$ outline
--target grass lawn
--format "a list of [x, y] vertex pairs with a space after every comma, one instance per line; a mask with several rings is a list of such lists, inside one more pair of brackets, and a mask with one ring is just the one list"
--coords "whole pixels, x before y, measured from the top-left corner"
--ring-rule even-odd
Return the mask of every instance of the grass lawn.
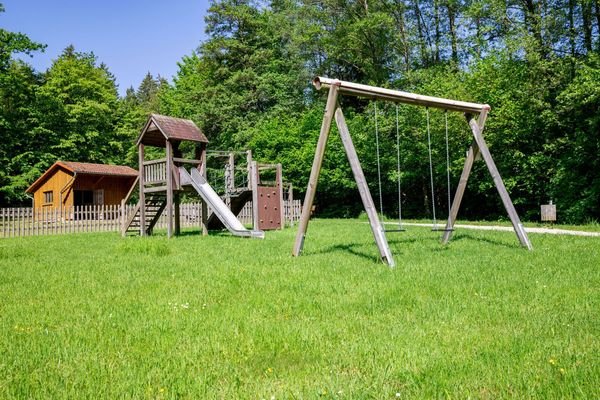
[[303, 257], [290, 257], [296, 229], [267, 233], [265, 241], [236, 238], [223, 233], [206, 237], [187, 235], [169, 241], [162, 236], [123, 239], [112, 232], [0, 240], [0, 399], [48, 398], [269, 399], [297, 398], [307, 399], [484, 398], [600, 398], [600, 238], [530, 234], [535, 251], [522, 250], [514, 234], [505, 232], [457, 231], [451, 244], [443, 248], [438, 242], [439, 233], [411, 226], [406, 233], [388, 235], [397, 266], [393, 271], [377, 261], [377, 249], [365, 220], [316, 220], [311, 223]]

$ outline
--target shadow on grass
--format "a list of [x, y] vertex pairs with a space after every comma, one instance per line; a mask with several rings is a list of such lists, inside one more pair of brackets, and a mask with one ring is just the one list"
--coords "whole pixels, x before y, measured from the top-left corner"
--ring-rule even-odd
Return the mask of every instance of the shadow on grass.
[[321, 254], [326, 254], [342, 252], [343, 253], [349, 253], [363, 259], [371, 261], [376, 260], [376, 256], [372, 253], [368, 253], [364, 251], [357, 250], [357, 248], [366, 246], [365, 244], [353, 243], [347, 244], [340, 244], [334, 245], [315, 251], [308, 253], [316, 255]]
[[413, 238], [401, 238], [397, 237], [391, 238], [389, 234], [386, 235], [389, 244], [392, 245], [401, 245], [412, 244], [417, 242], [417, 239]]
[[461, 234], [456, 234], [451, 238], [450, 243], [458, 241], [467, 240], [485, 243], [490, 244], [495, 246], [499, 246], [507, 248], [511, 248], [511, 249], [520, 247], [518, 241], [515, 243], [509, 243], [484, 237], [477, 236], [467, 233], [459, 233]]

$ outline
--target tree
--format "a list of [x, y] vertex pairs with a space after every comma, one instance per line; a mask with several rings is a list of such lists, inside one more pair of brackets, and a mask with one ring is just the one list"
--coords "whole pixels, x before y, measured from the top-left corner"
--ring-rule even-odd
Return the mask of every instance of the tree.
[[[31, 56], [36, 51], [43, 51], [46, 47], [46, 45], [32, 41], [26, 34], [10, 32], [4, 29], [0, 28], [0, 72], [5, 71], [9, 66], [13, 54], [18, 53], [23, 53]], [[0, 14], [6, 11], [0, 2]]]
[[229, 148], [244, 146], [248, 139], [248, 129], [259, 120], [268, 116], [281, 115], [299, 110], [303, 102], [302, 64], [289, 43], [290, 22], [286, 17], [267, 8], [257, 9], [248, 1], [223, 0], [212, 3], [206, 18], [208, 40], [201, 45], [196, 53], [183, 59], [172, 89], [167, 90], [163, 100], [168, 110], [172, 110], [175, 115], [191, 118], [197, 122], [214, 145]]
[[[35, 91], [40, 83], [40, 77], [32, 68], [23, 62], [13, 59], [13, 55], [17, 53], [23, 53], [31, 55], [36, 51], [43, 51], [45, 45], [33, 42], [24, 34], [10, 32], [0, 28], [0, 162], [4, 166], [0, 170], [0, 206], [11, 204], [18, 204], [25, 201], [25, 195], [22, 190], [27, 184], [27, 179], [22, 174], [23, 166], [29, 163], [36, 149], [30, 145], [31, 132], [36, 123], [34, 108], [35, 102]], [[4, 12], [4, 8], [0, 2], [0, 13]]]
[[2, 144], [0, 148], [0, 162], [4, 166], [0, 171], [0, 205], [17, 204], [25, 201], [25, 195], [23, 190], [31, 180], [32, 174], [37, 173], [27, 168], [35, 162], [39, 148], [32, 144], [32, 132], [38, 123], [35, 108], [35, 93], [41, 82], [40, 76], [33, 71], [31, 67], [20, 61], [11, 61], [6, 69], [0, 73], [0, 140]]
[[97, 58], [91, 53], [77, 53], [73, 46], [68, 46], [46, 73], [44, 84], [38, 89], [36, 97], [40, 124], [35, 133], [42, 146], [48, 153], [39, 161], [46, 165], [58, 159], [94, 162], [110, 162], [122, 159], [124, 148], [123, 138], [115, 135], [117, 100], [117, 91], [114, 79], [105, 66], [96, 66]]

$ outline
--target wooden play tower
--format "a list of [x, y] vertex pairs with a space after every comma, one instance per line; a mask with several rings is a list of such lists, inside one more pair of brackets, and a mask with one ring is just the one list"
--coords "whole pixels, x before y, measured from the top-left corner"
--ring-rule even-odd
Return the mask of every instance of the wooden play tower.
[[[137, 140], [139, 167], [138, 183], [139, 193], [139, 201], [132, 215], [128, 218], [124, 232], [137, 231], [143, 236], [151, 234], [163, 211], [167, 211], [167, 237], [180, 233], [179, 220], [179, 204], [180, 196], [184, 189], [181, 183], [179, 168], [185, 166], [191, 166], [203, 174], [206, 163], [206, 148], [208, 141], [206, 137], [192, 121], [152, 114], [146, 123]], [[146, 147], [165, 148], [165, 157], [152, 160], [146, 160]], [[194, 159], [183, 159], [180, 145], [184, 142], [190, 142], [194, 144]], [[207, 232], [205, 202], [203, 202], [202, 222], [203, 232]]]
[[[246, 184], [240, 188], [235, 186], [235, 168], [233, 158], [233, 152], [229, 152], [229, 161], [226, 166], [225, 175], [227, 183], [224, 198], [221, 198], [207, 182], [207, 139], [198, 127], [190, 120], [175, 118], [152, 113], [137, 139], [139, 163], [138, 178], [123, 202], [126, 202], [137, 187], [139, 194], [139, 201], [132, 213], [125, 219], [122, 230], [124, 236], [129, 232], [138, 233], [142, 236], [151, 235], [162, 214], [166, 213], [167, 237], [180, 234], [180, 202], [182, 193], [187, 192], [199, 195], [202, 201], [200, 224], [202, 233], [207, 234], [209, 229], [220, 229], [224, 227], [237, 236], [260, 238], [264, 237], [263, 229], [273, 229], [273, 224], [266, 226], [265, 220], [275, 221], [275, 228], [283, 228], [283, 191], [281, 181], [281, 165], [275, 166], [278, 185], [274, 187], [265, 187], [260, 184], [259, 170], [265, 167], [252, 160], [251, 151], [246, 152], [248, 166]], [[244, 227], [236, 216], [248, 201], [253, 201], [253, 229], [249, 230]], [[184, 142], [190, 142], [193, 146], [194, 157], [190, 159], [183, 158], [180, 146]], [[148, 147], [164, 149], [164, 157], [156, 159], [147, 159], [158, 152], [147, 150]], [[274, 218], [272, 210], [278, 214]]]

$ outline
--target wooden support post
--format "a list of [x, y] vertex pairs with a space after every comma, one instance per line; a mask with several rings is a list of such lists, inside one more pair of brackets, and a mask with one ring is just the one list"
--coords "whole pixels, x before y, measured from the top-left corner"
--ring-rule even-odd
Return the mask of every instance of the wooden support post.
[[139, 177], [139, 222], [140, 236], [146, 236], [146, 230], [145, 207], [145, 196], [144, 189], [145, 185], [144, 166], [145, 154], [144, 144], [140, 142], [138, 146]]
[[260, 230], [259, 225], [260, 225], [259, 216], [259, 198], [258, 193], [259, 173], [258, 166], [256, 161], [252, 161], [251, 164], [252, 198], [252, 204], [253, 204], [252, 208], [253, 230]]
[[231, 209], [231, 195], [235, 188], [235, 157], [233, 152], [229, 152], [228, 161], [225, 170], [225, 202], [227, 206]]
[[338, 93], [338, 85], [334, 84], [329, 88], [328, 97], [319, 137], [308, 184], [303, 206], [296, 237], [294, 247], [292, 252], [293, 256], [299, 256], [303, 249], [305, 237], [316, 192], [317, 185], [326, 145], [330, 130], [333, 117], [335, 111]]
[[341, 108], [337, 108], [335, 115], [336, 122], [345, 150], [347, 156], [366, 212], [369, 220], [372, 232], [379, 250], [382, 261], [391, 267], [395, 265], [385, 234], [383, 226], [379, 220], [375, 206], [365, 177], [346, 123]]
[[478, 122], [472, 119], [469, 122], [475, 140], [482, 156], [490, 173], [507, 212], [511, 220], [514, 230], [522, 246], [527, 248], [528, 250], [532, 250], [532, 246], [512, 202], [489, 150], [481, 132]]
[[474, 141], [468, 149], [463, 169], [452, 203], [445, 229], [442, 238], [442, 243], [447, 244], [452, 237], [453, 229], [457, 216], [471, 171], [474, 162], [479, 152], [476, 142]]
[[180, 194], [181, 193], [178, 192], [174, 193], [174, 233], [176, 236], [180, 235], [181, 231], [180, 216]]
[[282, 231], [285, 227], [285, 213], [284, 209], [283, 188], [282, 166], [281, 162], [276, 165], [276, 184], [278, 191], [279, 200], [280, 206], [280, 228]]
[[173, 164], [173, 151], [171, 142], [168, 140], [166, 140], [166, 196], [167, 226], [167, 237], [170, 238], [173, 236], [173, 193], [174, 195], [173, 188], [172, 166]]
[[127, 220], [125, 211], [126, 209], [126, 203], [125, 199], [121, 199], [120, 214], [121, 232], [121, 236], [124, 237], [126, 236], [126, 231], [127, 227], [126, 226], [126, 222]]
[[290, 222], [290, 226], [293, 227], [295, 224], [295, 211], [293, 193], [293, 186], [290, 182], [288, 190], [288, 214]]
[[253, 159], [252, 157], [252, 153], [251, 149], [246, 151], [247, 157], [247, 188], [250, 190], [254, 189], [253, 188], [252, 181], [253, 177], [252, 164]]
[[[208, 207], [205, 201], [201, 200], [201, 219], [200, 219], [202, 235], [208, 235]], [[207, 160], [206, 153], [206, 144], [202, 143], [199, 150], [200, 152], [198, 158], [201, 162], [198, 168], [201, 175], [206, 179], [207, 177], [207, 168], [206, 164]]]
[[[464, 194], [474, 161], [477, 160], [480, 154], [476, 139], [473, 141], [467, 152], [465, 162], [452, 204], [448, 217], [447, 223], [441, 240], [443, 244], [447, 244], [452, 237], [453, 229]], [[479, 114], [477, 125], [482, 133], [490, 108], [485, 106]], [[469, 125], [472, 118], [472, 114], [466, 112], [465, 117]]]

